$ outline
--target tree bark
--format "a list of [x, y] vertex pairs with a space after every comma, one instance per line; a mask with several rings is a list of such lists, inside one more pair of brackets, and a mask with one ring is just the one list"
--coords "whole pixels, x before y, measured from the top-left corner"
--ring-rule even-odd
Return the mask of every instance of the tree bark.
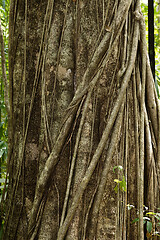
[[[159, 110], [159, 105], [147, 55], [147, 50], [144, 38], [144, 21], [140, 11], [140, 2], [130, 0], [112, 1], [114, 0], [90, 1], [85, 0], [35, 1], [25, 0], [19, 1], [11, 0], [10, 19], [10, 38], [9, 55], [10, 77], [10, 119], [8, 168], [9, 172], [9, 183], [6, 203], [3, 239], [39, 239], [77, 240], [106, 239], [144, 239], [143, 218], [143, 206], [147, 205], [155, 212], [159, 202], [158, 182], [159, 178], [159, 122], [158, 118]], [[118, 186], [118, 193], [114, 192], [115, 184], [114, 179], [121, 181], [124, 176], [126, 183], [126, 192]], [[117, 170], [113, 172], [114, 166], [123, 166], [123, 172]], [[130, 224], [133, 220], [139, 216], [139, 224]], [[135, 205], [132, 210], [127, 210], [127, 204]]]

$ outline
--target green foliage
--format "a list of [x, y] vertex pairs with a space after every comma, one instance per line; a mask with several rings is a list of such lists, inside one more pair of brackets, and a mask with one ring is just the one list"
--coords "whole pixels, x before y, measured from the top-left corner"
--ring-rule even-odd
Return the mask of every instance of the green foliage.
[[[8, 77], [8, 46], [9, 30], [9, 13], [10, 1], [8, 0], [0, 0], [0, 13], [1, 23], [3, 31], [3, 36], [5, 47], [6, 67], [6, 71], [7, 71], [6, 73]], [[0, 76], [2, 76], [2, 72], [0, 72], [1, 73]], [[1, 55], [0, 57], [0, 62], [1, 60]], [[1, 68], [0, 71], [2, 71]]]
[[[126, 192], [127, 188], [126, 187], [126, 182], [125, 177], [126, 176], [122, 175], [122, 180], [116, 179], [114, 179], [114, 181], [116, 184], [115, 188], [114, 189], [116, 193], [117, 193], [120, 188], [121, 193], [122, 192]], [[115, 173], [115, 169], [117, 169], [123, 172], [123, 167], [119, 165], [120, 166], [116, 166], [113, 168], [113, 172]]]
[[135, 207], [135, 206], [131, 204], [127, 204], [127, 209], [130, 210]]
[[[4, 84], [2, 72], [2, 69], [0, 69], [0, 114], [0, 189], [1, 193], [4, 186], [4, 181], [6, 173], [6, 167], [7, 151], [8, 130], [7, 132], [8, 121], [7, 112], [5, 107], [4, 98]], [[8, 35], [9, 11], [9, 0], [0, 0], [0, 12], [1, 22], [3, 30], [3, 34], [5, 47], [6, 65], [6, 73], [8, 78]], [[0, 57], [0, 64], [1, 62], [1, 55]]]
[[[158, 231], [154, 231], [153, 226], [154, 225], [153, 222], [154, 222], [157, 229], [158, 229], [158, 226], [160, 226], [160, 214], [159, 212], [155, 213], [155, 212], [150, 211], [146, 213], [145, 213], [143, 217], [143, 223], [145, 226], [147, 231], [146, 236], [148, 238], [152, 238], [154, 236], [160, 236], [160, 232]], [[139, 218], [135, 218], [131, 223], [135, 223], [139, 221]], [[144, 206], [145, 207], [145, 211], [143, 212], [145, 212], [147, 208], [148, 210], [148, 208]], [[137, 213], [138, 215], [138, 212]]]
[[124, 175], [121, 181], [117, 179], [115, 179], [113, 180], [117, 183], [114, 189], [117, 194], [118, 190], [119, 188], [123, 193], [125, 191], [126, 193], [126, 183]]
[[[4, 192], [4, 188], [6, 191], [7, 188], [5, 188], [4, 187], [6, 183], [7, 163], [7, 149], [8, 133], [7, 129], [8, 125], [8, 120], [7, 113], [4, 101], [4, 82], [2, 73], [2, 69], [0, 67], [0, 203], [2, 200], [2, 195], [3, 195], [5, 201], [6, 192]], [[0, 13], [1, 23], [3, 31], [4, 47], [6, 63], [6, 72], [7, 78], [9, 74], [8, 71], [8, 45], [9, 25], [9, 0], [0, 0]], [[4, 213], [0, 212], [0, 227], [1, 225], [0, 232], [0, 238], [1, 240], [2, 234], [4, 221], [3, 218], [3, 214]], [[0, 65], [2, 65], [1, 62], [1, 53], [0, 56]]]
[[122, 171], [123, 169], [124, 168], [120, 165], [113, 167], [113, 171], [115, 174], [115, 169], [118, 169]]
[[[144, 206], [144, 210], [143, 223], [145, 225], [147, 233], [146, 234], [147, 239], [152, 239], [153, 236], [160, 236], [160, 232], [158, 231], [156, 231], [155, 232], [153, 227], [156, 223], [156, 230], [158, 229], [158, 226], [160, 226], [160, 213], [158, 212], [156, 213], [152, 211], [148, 211], [148, 207]], [[117, 179], [114, 179], [114, 181], [116, 184], [114, 190], [117, 194], [119, 190], [122, 192], [126, 192], [127, 188], [127, 186], [124, 174], [123, 173], [123, 167], [119, 165], [113, 168], [113, 172], [115, 173], [116, 168], [118, 171], [118, 178], [120, 175], [121, 180]], [[130, 210], [134, 208], [136, 209], [134, 205], [130, 204], [127, 204], [126, 206], [128, 210]], [[139, 218], [135, 218], [131, 223], [133, 224], [139, 221]], [[137, 209], [137, 213], [138, 215], [138, 211]], [[159, 208], [158, 210], [160, 210]], [[154, 222], [155, 224], [153, 224]]]

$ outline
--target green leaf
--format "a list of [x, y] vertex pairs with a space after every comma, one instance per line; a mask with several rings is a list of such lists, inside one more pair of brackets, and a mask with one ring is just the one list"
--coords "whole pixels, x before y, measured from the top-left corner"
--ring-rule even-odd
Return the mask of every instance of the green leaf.
[[125, 191], [126, 193], [127, 187], [126, 189], [126, 184], [125, 177], [123, 175], [123, 179], [120, 183], [120, 188], [123, 193]]
[[5, 183], [5, 178], [0, 178], [0, 183]]
[[135, 218], [131, 223], [132, 224], [139, 221], [139, 218]]
[[128, 211], [129, 210], [130, 210], [136, 206], [129, 204], [127, 204]]
[[157, 80], [157, 75], [155, 78], [155, 87], [157, 92], [158, 98], [160, 98], [159, 89], [158, 83]]
[[152, 230], [152, 222], [148, 221], [147, 220], [147, 224], [146, 228], [147, 226], [147, 231], [150, 233]]
[[148, 208], [148, 207], [144, 205], [143, 206], [147, 212]]
[[114, 179], [114, 182], [118, 183], [122, 182], [118, 179]]
[[156, 231], [155, 230], [154, 235], [159, 236], [160, 236], [160, 232]]
[[2, 149], [0, 149], [0, 158], [3, 156], [4, 152], [4, 150]]
[[148, 217], [143, 217], [143, 220], [150, 221], [150, 218]]
[[146, 213], [146, 215], [153, 215], [157, 214], [153, 212], [150, 212]]
[[123, 169], [124, 168], [120, 165], [113, 167], [113, 171], [115, 174], [115, 169], [117, 169], [118, 168], [121, 172]]
[[156, 216], [154, 217], [160, 221], [160, 213], [157, 213], [153, 216]]
[[115, 186], [114, 190], [117, 194], [118, 190], [118, 185], [116, 185], [116, 188]]

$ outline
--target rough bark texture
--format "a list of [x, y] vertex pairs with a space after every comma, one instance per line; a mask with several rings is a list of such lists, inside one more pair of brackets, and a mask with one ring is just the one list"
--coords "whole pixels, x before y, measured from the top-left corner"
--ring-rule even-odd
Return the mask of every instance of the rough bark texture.
[[[159, 154], [159, 106], [152, 76], [146, 54], [147, 50], [144, 41], [144, 27], [143, 18], [140, 12], [140, 4], [138, 0], [122, 0], [118, 1], [108, 0], [99, 1], [77, 0], [63, 0], [47, 1], [25, 0], [19, 1], [11, 0], [10, 21], [10, 50], [9, 54], [10, 64], [10, 123], [9, 176], [9, 184], [5, 215], [5, 223], [3, 239], [26, 239], [49, 240], [53, 239], [82, 240], [127, 239], [132, 240], [144, 238], [143, 227], [143, 205], [146, 205], [155, 212], [159, 202], [158, 181], [160, 161]], [[123, 174], [127, 183], [127, 190], [115, 193], [114, 189], [115, 185], [114, 179], [122, 180]], [[113, 166], [123, 165], [123, 173], [117, 169], [113, 173]], [[136, 217], [139, 209], [139, 223], [131, 224], [132, 220]], [[128, 212], [126, 204], [131, 204], [136, 207]]]

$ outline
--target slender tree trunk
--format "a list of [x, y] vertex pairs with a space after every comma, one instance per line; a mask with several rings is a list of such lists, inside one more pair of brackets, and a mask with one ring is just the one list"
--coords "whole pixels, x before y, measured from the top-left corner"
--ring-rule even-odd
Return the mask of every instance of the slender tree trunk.
[[[11, 0], [10, 19], [10, 40], [9, 53], [10, 75], [10, 128], [9, 137], [10, 145], [8, 161], [9, 183], [5, 214], [5, 222], [3, 239], [57, 240], [68, 239], [80, 240], [129, 239], [144, 239], [143, 218], [143, 209], [144, 203], [155, 212], [159, 199], [158, 187], [159, 171], [159, 108], [157, 96], [147, 54], [144, 20], [140, 12], [140, 2], [136, 0], [107, 0], [96, 1], [78, 0], [33, 1], [27, 0], [18, 1]], [[113, 179], [125, 180], [127, 184], [126, 189], [117, 185], [117, 194], [114, 190], [116, 184]], [[113, 172], [114, 166], [123, 166], [123, 172], [117, 169]], [[134, 205], [133, 210], [127, 210], [127, 204]], [[139, 223], [131, 224], [133, 220], [139, 216]]]
[[154, 39], [154, 2], [155, 1], [152, 0], [148, 1], [148, 43], [149, 51], [149, 55], [151, 66], [153, 76], [155, 79], [155, 59], [154, 42], [155, 42]]

